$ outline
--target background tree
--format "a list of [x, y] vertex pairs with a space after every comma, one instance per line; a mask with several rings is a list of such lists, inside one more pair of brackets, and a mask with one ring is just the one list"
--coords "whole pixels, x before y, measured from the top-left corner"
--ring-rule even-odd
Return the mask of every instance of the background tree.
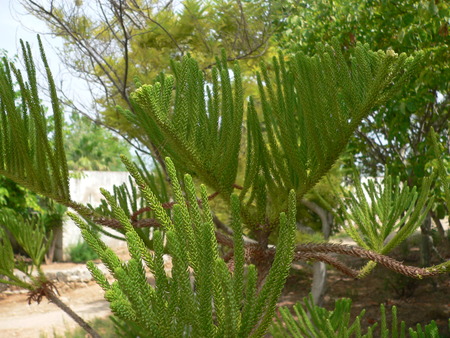
[[[127, 137], [135, 140], [134, 145], [144, 144], [158, 160], [162, 160], [157, 150], [144, 135], [139, 127], [133, 126], [116, 111], [116, 104], [130, 110], [134, 109], [129, 97], [130, 92], [136, 88], [136, 83], [150, 83], [159, 72], [167, 71], [170, 67], [170, 60], [178, 60], [184, 55], [189, 54], [195, 57], [201, 68], [209, 68], [216, 62], [215, 56], [220, 54], [221, 48], [225, 49], [230, 60], [241, 59], [249, 60], [242, 64], [244, 74], [256, 64], [254, 61], [266, 54], [270, 48], [270, 38], [273, 32], [273, 22], [282, 8], [277, 2], [263, 0], [253, 1], [197, 1], [193, 0], [181, 1], [126, 1], [122, 0], [92, 1], [38, 1], [26, 0], [21, 2], [27, 11], [48, 24], [51, 33], [64, 39], [65, 43], [61, 55], [62, 62], [78, 76], [86, 80], [90, 87], [95, 105], [94, 114], [89, 114], [91, 107], [75, 107], [80, 111], [93, 118], [120, 132]], [[244, 81], [250, 80], [244, 77]]]
[[65, 133], [65, 143], [69, 170], [78, 170], [121, 171], [125, 170], [123, 164], [117, 156], [117, 154], [122, 154], [130, 158], [130, 145], [121, 139], [115, 138], [110, 131], [94, 123], [86, 117], [76, 113], [72, 113], [69, 120], [66, 124]]
[[[346, 50], [350, 49], [357, 41], [370, 44], [371, 48], [384, 50], [392, 48], [397, 51], [410, 53], [416, 50], [423, 50], [426, 55], [421, 68], [402, 89], [399, 97], [384, 104], [364, 119], [350, 143], [348, 149], [355, 156], [349, 158], [346, 164], [352, 166], [355, 159], [363, 174], [373, 176], [381, 175], [387, 169], [392, 175], [397, 175], [411, 186], [418, 185], [426, 174], [432, 158], [431, 143], [428, 136], [432, 126], [438, 132], [441, 141], [448, 144], [448, 123], [450, 112], [450, 60], [449, 37], [450, 5], [444, 1], [426, 1], [410, 0], [398, 2], [354, 1], [339, 0], [335, 1], [316, 0], [305, 2], [291, 2], [292, 15], [282, 23], [283, 28], [275, 38], [283, 48], [292, 52], [302, 51], [308, 54], [315, 53], [317, 41], [327, 42], [331, 37], [337, 37]], [[422, 228], [424, 236], [424, 247], [429, 246], [430, 235], [429, 220], [433, 218], [442, 237], [445, 237], [440, 220], [449, 212], [444, 208], [442, 190], [438, 187], [435, 191], [438, 198]]]

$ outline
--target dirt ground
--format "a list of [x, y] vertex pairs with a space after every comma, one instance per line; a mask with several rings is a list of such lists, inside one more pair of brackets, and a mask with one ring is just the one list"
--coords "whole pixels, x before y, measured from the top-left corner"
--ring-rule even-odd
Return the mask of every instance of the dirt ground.
[[[357, 314], [365, 307], [366, 313], [362, 321], [363, 327], [372, 324], [380, 319], [379, 303], [384, 303], [388, 309], [389, 314], [391, 305], [396, 305], [398, 309], [398, 321], [405, 320], [407, 327], [414, 326], [418, 323], [426, 324], [435, 319], [445, 336], [450, 337], [450, 333], [448, 329], [448, 320], [450, 316], [450, 279], [448, 274], [435, 278], [418, 281], [402, 277], [390, 272], [383, 268], [378, 268], [367, 278], [363, 280], [355, 280], [329, 268], [328, 275], [328, 290], [324, 300], [324, 307], [332, 308], [336, 299], [343, 297], [351, 298], [353, 302], [353, 316]], [[27, 304], [25, 293], [8, 295], [0, 292], [0, 337], [39, 337], [43, 332], [48, 337], [53, 337], [55, 332], [61, 334], [68, 329], [76, 327], [75, 322], [53, 304], [44, 299], [40, 304]], [[57, 283], [63, 301], [68, 304], [79, 314], [87, 320], [97, 317], [107, 317], [110, 313], [108, 304], [103, 298], [103, 291], [93, 282], [86, 283]], [[291, 306], [309, 293], [311, 284], [311, 270], [308, 264], [301, 264], [292, 270], [279, 304]], [[418, 263], [418, 250], [414, 248], [404, 260], [405, 264], [414, 265]], [[50, 270], [68, 269], [77, 265], [72, 263], [59, 263], [43, 267]], [[346, 259], [347, 263], [354, 267], [361, 266], [363, 261], [356, 259]]]
[[[47, 337], [53, 337], [55, 333], [61, 334], [69, 329], [74, 328], [78, 325], [54, 304], [50, 303], [45, 299], [39, 304], [35, 303], [28, 305], [27, 300], [27, 295], [23, 293], [19, 294], [8, 295], [0, 294], [0, 337], [19, 337], [23, 338], [40, 337], [40, 334], [45, 333]], [[72, 288], [66, 284], [57, 285], [63, 301], [82, 317], [87, 320], [97, 317], [105, 317], [110, 314], [109, 305], [103, 298], [103, 290], [93, 282], [89, 283], [73, 283]]]
[[[323, 306], [328, 309], [332, 309], [336, 300], [343, 297], [352, 299], [352, 318], [359, 314], [363, 308], [367, 310], [361, 322], [363, 329], [380, 321], [380, 304], [385, 304], [388, 323], [390, 328], [390, 315], [392, 306], [396, 305], [398, 322], [405, 321], [406, 328], [415, 327], [419, 323], [423, 325], [435, 320], [443, 337], [450, 337], [449, 323], [450, 315], [450, 274], [445, 274], [437, 277], [418, 280], [399, 275], [381, 267], [377, 267], [366, 279], [356, 280], [332, 269], [328, 269], [327, 283], [328, 287], [327, 292], [324, 298]], [[292, 269], [281, 298], [279, 305], [291, 306], [308, 295], [310, 291], [312, 275], [309, 268], [304, 265], [299, 269]], [[419, 265], [419, 253], [418, 248], [412, 248], [407, 258], [400, 256], [399, 252], [389, 255], [409, 265]], [[342, 258], [348, 265], [354, 267], [361, 267], [366, 261], [356, 258]], [[443, 248], [440, 252], [447, 252], [445, 259], [450, 259], [450, 248]], [[375, 336], [380, 333], [376, 331]]]

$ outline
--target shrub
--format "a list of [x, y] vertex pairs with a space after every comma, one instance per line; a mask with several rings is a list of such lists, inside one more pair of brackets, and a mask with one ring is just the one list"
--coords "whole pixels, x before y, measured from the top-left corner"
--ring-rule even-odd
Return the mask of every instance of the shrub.
[[90, 260], [94, 260], [99, 258], [96, 252], [84, 241], [79, 241], [78, 243], [70, 247], [69, 250], [70, 260], [75, 263], [84, 263]]

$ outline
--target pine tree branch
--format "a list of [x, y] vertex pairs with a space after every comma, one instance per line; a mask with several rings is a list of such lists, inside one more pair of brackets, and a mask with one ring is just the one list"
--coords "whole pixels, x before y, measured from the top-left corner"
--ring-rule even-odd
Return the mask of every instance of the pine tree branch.
[[[320, 244], [300, 244], [295, 249], [294, 260], [309, 259], [322, 261], [335, 267], [339, 270], [348, 275], [355, 278], [363, 278], [362, 271], [355, 271], [327, 254], [332, 253], [368, 259], [398, 273], [414, 278], [432, 277], [440, 274], [444, 268], [434, 267], [422, 268], [411, 266], [407, 266], [396, 260], [387, 256], [368, 250], [356, 247], [345, 245], [326, 243]], [[260, 273], [264, 275], [263, 270], [268, 271], [276, 251], [275, 247], [264, 248], [258, 243], [251, 242], [250, 238], [244, 242], [246, 253], [246, 261], [259, 267]], [[153, 227], [160, 227], [159, 222], [155, 219], [147, 218], [149, 219], [136, 220], [132, 221], [132, 226], [136, 228]], [[121, 224], [117, 219], [103, 218], [97, 218], [93, 221], [100, 225], [106, 226], [117, 230], [122, 228]], [[228, 236], [218, 231], [215, 231], [215, 236], [218, 243], [225, 246], [232, 248], [234, 247], [233, 240]], [[232, 259], [231, 255], [228, 259]]]
[[[148, 212], [152, 211], [152, 208], [150, 207], [144, 207], [134, 212], [130, 218], [132, 222], [136, 222], [138, 216], [146, 212]], [[176, 202], [172, 201], [174, 202], [169, 202], [163, 203], [161, 204], [164, 209], [172, 209]], [[208, 201], [212, 200], [220, 193], [218, 192], [214, 192], [214, 193], [208, 196]], [[198, 204], [201, 205], [202, 203], [203, 202], [199, 199], [197, 199]]]
[[[362, 249], [362, 248], [338, 244], [325, 243], [321, 244], [299, 244], [295, 249], [296, 255], [300, 255], [304, 253], [336, 253], [361, 258], [365, 258], [380, 264], [389, 269], [398, 273], [414, 278], [419, 278], [436, 276], [440, 273], [439, 269], [434, 269], [434, 267], [422, 268], [411, 266], [407, 266], [396, 260], [387, 256], [368, 250]], [[357, 277], [362, 278], [360, 272]]]
[[309, 252], [297, 252], [294, 256], [294, 260], [309, 260], [320, 261], [328, 264], [334, 267], [345, 274], [354, 278], [358, 278], [359, 271], [353, 269], [347, 266], [342, 262], [331, 256], [326, 254]]
[[[132, 222], [138, 221], [137, 220], [137, 216], [146, 212], [148, 212], [152, 211], [152, 207], [144, 207], [134, 212], [130, 218]], [[166, 209], [171, 209], [175, 203], [176, 202], [164, 202], [166, 203], [162, 203], [163, 208]], [[212, 200], [219, 195], [219, 192], [214, 192], [208, 196], [208, 201]], [[241, 186], [236, 184], [232, 184], [234, 188], [242, 190]], [[199, 205], [201, 206], [202, 202], [200, 199], [197, 199]]]

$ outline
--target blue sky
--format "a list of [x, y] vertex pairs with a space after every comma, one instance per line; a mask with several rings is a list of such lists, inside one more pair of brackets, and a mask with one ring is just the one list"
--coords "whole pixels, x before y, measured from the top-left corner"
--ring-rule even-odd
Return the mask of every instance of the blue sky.
[[[45, 24], [27, 13], [25, 11], [17, 0], [0, 0], [0, 49], [4, 49], [7, 50], [9, 57], [19, 53], [20, 47], [19, 40], [22, 39], [29, 42], [32, 47], [32, 50], [37, 54], [37, 44], [36, 33], [45, 33], [47, 30]], [[42, 37], [46, 46], [46, 51], [51, 64], [54, 66], [59, 64], [57, 56], [52, 46], [61, 46], [61, 42], [48, 35]]]
[[[76, 102], [81, 102], [85, 103], [91, 101], [89, 92], [87, 92], [85, 83], [78, 79], [70, 73], [60, 61], [56, 50], [62, 46], [62, 40], [47, 34], [48, 30], [45, 24], [31, 15], [27, 14], [18, 0], [0, 0], [0, 50], [6, 50], [9, 56], [20, 55], [20, 39], [29, 42], [33, 53], [36, 59], [38, 59], [38, 45], [36, 35], [38, 33], [45, 33], [41, 36], [44, 46], [55, 81], [58, 86], [62, 85], [65, 94]], [[41, 75], [42, 83], [45, 83], [45, 78]]]
[[20, 36], [30, 36], [30, 32], [26, 32], [21, 26], [19, 22], [13, 18], [19, 19], [15, 13], [12, 13], [13, 9], [12, 7], [18, 7], [18, 2], [10, 0], [0, 0], [0, 29], [1, 33], [0, 40], [0, 49], [4, 49], [7, 50], [9, 55], [13, 55], [16, 54], [18, 43]]

